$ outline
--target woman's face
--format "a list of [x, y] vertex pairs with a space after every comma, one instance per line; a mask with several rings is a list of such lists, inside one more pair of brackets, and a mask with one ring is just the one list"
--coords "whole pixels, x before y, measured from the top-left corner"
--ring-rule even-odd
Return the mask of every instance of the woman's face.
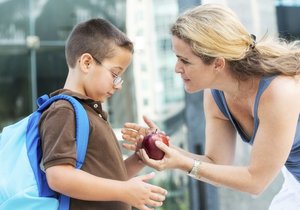
[[173, 50], [177, 58], [177, 60], [175, 68], [175, 72], [180, 74], [182, 79], [184, 83], [185, 90], [189, 93], [196, 92], [207, 88], [211, 88], [216, 78], [216, 74], [214, 70], [214, 62], [209, 65], [203, 63], [202, 59], [193, 53], [189, 45], [181, 39], [176, 36], [172, 36], [172, 44]]

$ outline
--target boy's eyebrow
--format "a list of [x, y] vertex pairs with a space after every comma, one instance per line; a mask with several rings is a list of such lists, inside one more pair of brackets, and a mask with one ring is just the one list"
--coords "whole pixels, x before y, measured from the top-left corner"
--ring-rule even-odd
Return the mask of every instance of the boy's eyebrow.
[[113, 66], [113, 68], [117, 68], [121, 70], [123, 70], [123, 68], [119, 66]]
[[114, 73], [119, 74], [123, 71], [123, 68], [119, 66], [112, 66], [111, 69], [114, 69], [118, 72], [114, 72]]
[[114, 69], [118, 69], [122, 71], [123, 71], [123, 68], [119, 66], [113, 66], [110, 68]]

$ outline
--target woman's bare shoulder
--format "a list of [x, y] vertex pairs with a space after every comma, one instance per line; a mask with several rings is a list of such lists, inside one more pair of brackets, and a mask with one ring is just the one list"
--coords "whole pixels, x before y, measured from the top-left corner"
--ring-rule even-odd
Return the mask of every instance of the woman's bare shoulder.
[[288, 107], [297, 109], [297, 107], [299, 112], [300, 110], [300, 78], [288, 76], [277, 76], [271, 83], [264, 93], [263, 94], [261, 100], [262, 103], [270, 103], [277, 104], [280, 106], [288, 106]]
[[205, 91], [204, 89], [204, 110], [207, 117], [210, 116], [216, 118], [218, 118], [224, 120], [228, 120], [228, 118], [224, 116], [224, 115], [220, 110], [215, 101], [213, 97], [210, 89], [206, 89]]

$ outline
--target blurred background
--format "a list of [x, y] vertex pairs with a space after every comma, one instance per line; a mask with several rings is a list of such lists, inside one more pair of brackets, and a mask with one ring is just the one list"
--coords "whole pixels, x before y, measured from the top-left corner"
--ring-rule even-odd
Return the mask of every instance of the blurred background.
[[[192, 152], [202, 154], [205, 142], [204, 121], [202, 102], [202, 92], [191, 94], [186, 94], [179, 76], [175, 74], [174, 69], [176, 59], [171, 50], [171, 44], [169, 28], [179, 14], [189, 8], [206, 3], [218, 3], [230, 6], [237, 14], [250, 33], [255, 34], [259, 40], [266, 33], [291, 39], [296, 39], [300, 37], [300, 1], [250, 0], [223, 0], [217, 1], [207, 0], [62, 0], [0, 0], [0, 129], [24, 117], [36, 109], [36, 97], [63, 87], [67, 73], [64, 51], [65, 40], [74, 25], [89, 18], [100, 17], [108, 19], [128, 35], [135, 45], [134, 59], [129, 69], [123, 76], [124, 80], [123, 89], [103, 105], [105, 109], [109, 114], [109, 120], [121, 142], [120, 129], [125, 122], [133, 122], [142, 123], [142, 115], [146, 115], [155, 121], [171, 138], [172, 143]], [[281, 174], [262, 195], [255, 197], [225, 188], [218, 188], [191, 179], [179, 171], [158, 172], [156, 177], [152, 182], [166, 188], [169, 192], [168, 197], [163, 207], [156, 209], [183, 210], [266, 210], [273, 196], [279, 189], [282, 183]], [[246, 144], [238, 143], [236, 154], [236, 164], [248, 164], [250, 148]], [[141, 173], [153, 171], [149, 168], [145, 168]], [[124, 157], [129, 153], [124, 150]]]

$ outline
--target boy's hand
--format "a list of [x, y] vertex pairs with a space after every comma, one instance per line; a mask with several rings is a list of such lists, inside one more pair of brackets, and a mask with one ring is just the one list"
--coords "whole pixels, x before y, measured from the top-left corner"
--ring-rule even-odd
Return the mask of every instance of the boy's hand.
[[159, 131], [159, 129], [150, 119], [145, 116], [143, 116], [143, 119], [146, 124], [147, 124], [148, 128], [147, 127], [143, 127], [135, 123], [125, 123], [123, 129], [121, 130], [123, 139], [129, 143], [123, 143], [123, 147], [127, 149], [133, 151], [137, 151], [135, 150], [139, 149], [139, 145], [144, 136], [148, 135], [151, 132], [153, 132], [157, 130]]
[[155, 175], [156, 174], [152, 172], [152, 173], [135, 177], [127, 181], [128, 186], [125, 188], [128, 189], [128, 193], [126, 195], [126, 200], [125, 202], [140, 210], [152, 210], [155, 209], [150, 207], [157, 207], [162, 206], [163, 202], [166, 198], [167, 192], [166, 190], [160, 187], [147, 183], [148, 180], [152, 179]]

